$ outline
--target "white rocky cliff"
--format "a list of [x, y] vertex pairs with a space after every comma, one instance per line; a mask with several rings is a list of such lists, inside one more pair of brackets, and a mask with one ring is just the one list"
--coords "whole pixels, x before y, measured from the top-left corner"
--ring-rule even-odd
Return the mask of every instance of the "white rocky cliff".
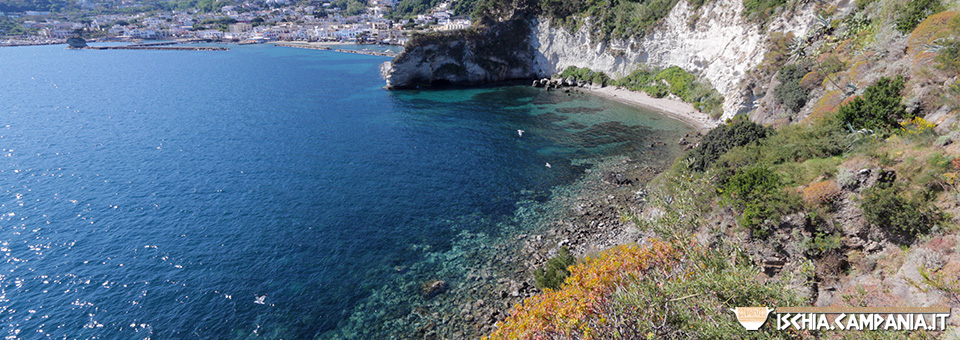
[[[808, 5], [774, 19], [763, 32], [759, 26], [744, 20], [742, 0], [715, 0], [695, 11], [684, 1], [679, 1], [669, 14], [654, 30], [643, 37], [627, 40], [595, 41], [589, 36], [590, 24], [583, 25], [579, 31], [572, 33], [561, 27], [552, 27], [546, 20], [534, 21], [529, 29], [500, 30], [494, 34], [482, 34], [478, 36], [513, 36], [510, 42], [502, 45], [500, 49], [515, 49], [515, 61], [508, 63], [510, 67], [491, 68], [477, 61], [483, 53], [474, 48], [464, 48], [463, 42], [449, 41], [442, 43], [436, 40], [407, 51], [391, 63], [384, 63], [382, 72], [388, 87], [408, 87], [437, 81], [468, 84], [531, 77], [547, 77], [561, 72], [568, 66], [586, 67], [619, 78], [644, 65], [663, 68], [671, 66], [679, 66], [708, 80], [725, 97], [723, 118], [729, 118], [739, 112], [752, 109], [754, 99], [742, 85], [743, 77], [761, 62], [766, 51], [765, 42], [768, 33], [774, 31], [793, 32], [795, 36], [804, 36], [815, 20], [814, 4]], [[519, 40], [514, 35], [522, 31], [528, 35], [527, 39]], [[514, 46], [526, 44], [533, 48], [525, 50]], [[501, 58], [489, 58], [497, 62]]]
[[[535, 65], [537, 73], [547, 75], [559, 73], [569, 66], [586, 67], [596, 71], [603, 71], [616, 78], [623, 77], [644, 64], [655, 67], [679, 66], [710, 81], [725, 98], [723, 118], [730, 118], [742, 108], [752, 105], [750, 97], [741, 90], [741, 81], [746, 73], [762, 62], [765, 51], [765, 35], [756, 24], [747, 23], [742, 16], [743, 7], [742, 0], [718, 0], [707, 4], [694, 13], [684, 0], [678, 3], [656, 30], [640, 39], [620, 40], [598, 42], [591, 40], [587, 24], [574, 34], [562, 28], [551, 27], [547, 22], [540, 22], [534, 29], [534, 46], [539, 53]], [[793, 32], [797, 36], [803, 36], [814, 21], [813, 6], [809, 6], [792, 15], [790, 20], [782, 19], [774, 20], [767, 31]], [[692, 26], [693, 18], [697, 18]]]

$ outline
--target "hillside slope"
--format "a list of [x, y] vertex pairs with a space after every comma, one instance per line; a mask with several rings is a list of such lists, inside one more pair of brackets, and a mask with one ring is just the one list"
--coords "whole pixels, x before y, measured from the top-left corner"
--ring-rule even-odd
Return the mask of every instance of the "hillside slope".
[[[723, 97], [721, 124], [654, 181], [637, 185], [637, 203], [617, 207], [621, 217], [615, 233], [631, 235], [639, 229], [641, 248], [616, 248], [596, 255], [588, 245], [557, 236], [543, 242], [553, 255], [563, 245], [582, 258], [580, 264], [569, 267], [570, 278], [516, 308], [494, 334], [493, 338], [605, 338], [629, 335], [658, 338], [741, 338], [745, 334], [716, 332], [738, 329], [732, 318], [717, 318], [717, 312], [745, 304], [836, 306], [960, 306], [960, 120], [960, 8], [956, 1], [921, 0], [795, 1], [736, 0], [618, 2], [614, 9], [624, 6], [654, 17], [622, 18], [591, 1], [542, 1], [538, 10], [514, 27], [512, 44], [522, 45], [514, 72], [480, 72], [472, 78], [443, 78], [450, 83], [479, 83], [521, 78], [559, 76], [667, 96], [702, 105], [711, 94], [701, 88], [710, 83]], [[960, 338], [960, 318], [952, 317], [947, 332], [878, 333], [794, 332], [758, 333], [757, 337], [806, 338]], [[423, 51], [460, 43], [449, 40], [436, 40], [407, 51], [427, 61], [443, 58]], [[420, 62], [419, 83], [429, 85], [439, 72]], [[412, 64], [398, 57], [390, 70], [401, 72]], [[736, 302], [723, 286], [740, 284]], [[531, 272], [544, 267], [546, 260], [531, 265]], [[691, 264], [713, 269], [700, 272], [690, 268]], [[474, 34], [487, 35], [491, 30], [482, 26]], [[664, 285], [649, 286], [650, 280], [662, 280]], [[734, 271], [734, 278], [715, 273]]]

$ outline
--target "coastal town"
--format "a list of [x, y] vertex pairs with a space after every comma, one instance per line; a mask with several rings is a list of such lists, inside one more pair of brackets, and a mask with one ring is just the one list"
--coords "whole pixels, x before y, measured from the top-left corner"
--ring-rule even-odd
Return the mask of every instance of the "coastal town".
[[209, 6], [191, 6], [185, 9], [162, 10], [128, 1], [103, 3], [83, 0], [78, 3], [79, 9], [66, 13], [55, 11], [38, 11], [0, 12], [0, 46], [63, 44], [68, 38], [80, 36], [90, 41], [197, 40], [245, 43], [290, 42], [332, 42], [403, 45], [413, 31], [441, 31], [467, 28], [471, 25], [469, 15], [457, 15], [450, 2], [444, 2], [419, 13], [392, 13], [400, 0], [371, 0], [366, 3], [323, 0], [293, 3], [288, 0], [256, 0], [237, 3], [216, 2]]

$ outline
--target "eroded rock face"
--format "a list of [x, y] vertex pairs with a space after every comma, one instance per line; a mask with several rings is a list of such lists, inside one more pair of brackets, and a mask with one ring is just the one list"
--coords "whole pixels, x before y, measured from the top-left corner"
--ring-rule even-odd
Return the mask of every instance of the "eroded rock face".
[[529, 40], [531, 28], [529, 20], [515, 19], [510, 21], [499, 23], [489, 28], [435, 33], [415, 37], [407, 45], [405, 51], [392, 61], [383, 64], [380, 69], [388, 88], [412, 88], [420, 86], [450, 84], [467, 85], [534, 77], [533, 71], [534, 50]]

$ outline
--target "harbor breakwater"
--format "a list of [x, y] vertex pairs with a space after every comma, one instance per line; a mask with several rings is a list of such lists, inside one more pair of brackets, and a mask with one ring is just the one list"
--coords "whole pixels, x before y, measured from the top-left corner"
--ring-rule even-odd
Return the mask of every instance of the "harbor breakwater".
[[135, 45], [133, 46], [89, 46], [83, 47], [80, 49], [110, 50], [164, 50], [187, 51], [226, 51], [230, 48], [210, 46], [147, 46]]

